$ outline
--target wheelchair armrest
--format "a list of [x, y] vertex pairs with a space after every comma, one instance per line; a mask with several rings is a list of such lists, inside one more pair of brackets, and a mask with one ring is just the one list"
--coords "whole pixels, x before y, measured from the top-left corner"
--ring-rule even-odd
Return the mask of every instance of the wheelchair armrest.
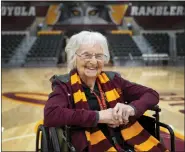
[[158, 105], [156, 105], [150, 109], [149, 110], [155, 111], [155, 114], [152, 115], [155, 117], [156, 123], [156, 135], [157, 139], [160, 139], [160, 133], [159, 120], [159, 112], [161, 112], [161, 110]]
[[149, 109], [150, 110], [157, 112], [161, 112], [161, 110], [159, 106], [157, 105], [155, 105], [155, 106]]

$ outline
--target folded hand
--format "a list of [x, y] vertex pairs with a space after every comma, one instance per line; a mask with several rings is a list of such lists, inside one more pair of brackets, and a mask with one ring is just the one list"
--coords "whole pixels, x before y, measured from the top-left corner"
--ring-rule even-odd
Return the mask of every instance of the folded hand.
[[114, 119], [119, 120], [119, 123], [122, 124], [127, 124], [129, 121], [129, 116], [133, 116], [135, 115], [135, 111], [134, 108], [128, 105], [121, 103], [117, 103], [115, 107], [113, 109], [113, 115]]
[[113, 116], [113, 108], [109, 108], [109, 109], [99, 111], [99, 123], [104, 123], [119, 126], [119, 120], [115, 119]]
[[135, 114], [135, 110], [131, 106], [121, 103], [117, 103], [115, 107], [113, 108], [111, 108], [104, 110], [99, 111], [99, 123], [105, 123], [110, 127], [114, 128], [118, 127], [123, 124], [127, 124], [129, 121], [129, 116], [134, 116]]

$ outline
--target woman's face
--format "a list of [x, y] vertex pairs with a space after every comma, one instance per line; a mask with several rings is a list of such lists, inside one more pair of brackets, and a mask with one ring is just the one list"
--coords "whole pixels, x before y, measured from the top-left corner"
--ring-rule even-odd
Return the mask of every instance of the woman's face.
[[92, 45], [88, 44], [82, 44], [78, 50], [77, 49], [76, 56], [77, 56], [76, 63], [78, 72], [81, 76], [90, 77], [95, 77], [101, 73], [102, 69], [104, 66], [105, 56], [103, 50], [99, 44]]

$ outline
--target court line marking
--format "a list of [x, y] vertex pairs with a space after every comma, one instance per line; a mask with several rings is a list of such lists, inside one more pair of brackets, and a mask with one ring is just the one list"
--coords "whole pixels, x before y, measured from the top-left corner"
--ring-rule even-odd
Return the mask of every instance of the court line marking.
[[[184, 141], [185, 139], [184, 140], [184, 135], [180, 133], [174, 129], [173, 129], [175, 136], [176, 137], [177, 137], [182, 140]], [[169, 134], [169, 132], [166, 128], [162, 127], [160, 127], [160, 130], [168, 134]]]
[[3, 139], [2, 142], [5, 142], [17, 139], [27, 138], [28, 137], [36, 136], [36, 134], [34, 133], [25, 135], [19, 136], [17, 136], [9, 138]]

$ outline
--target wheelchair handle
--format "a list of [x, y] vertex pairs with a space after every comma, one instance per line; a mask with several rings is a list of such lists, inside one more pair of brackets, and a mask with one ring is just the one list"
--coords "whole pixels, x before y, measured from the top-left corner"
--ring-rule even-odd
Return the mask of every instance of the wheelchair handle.
[[159, 106], [157, 105], [155, 105], [155, 106], [149, 109], [150, 110], [157, 112], [161, 112], [161, 110]]

